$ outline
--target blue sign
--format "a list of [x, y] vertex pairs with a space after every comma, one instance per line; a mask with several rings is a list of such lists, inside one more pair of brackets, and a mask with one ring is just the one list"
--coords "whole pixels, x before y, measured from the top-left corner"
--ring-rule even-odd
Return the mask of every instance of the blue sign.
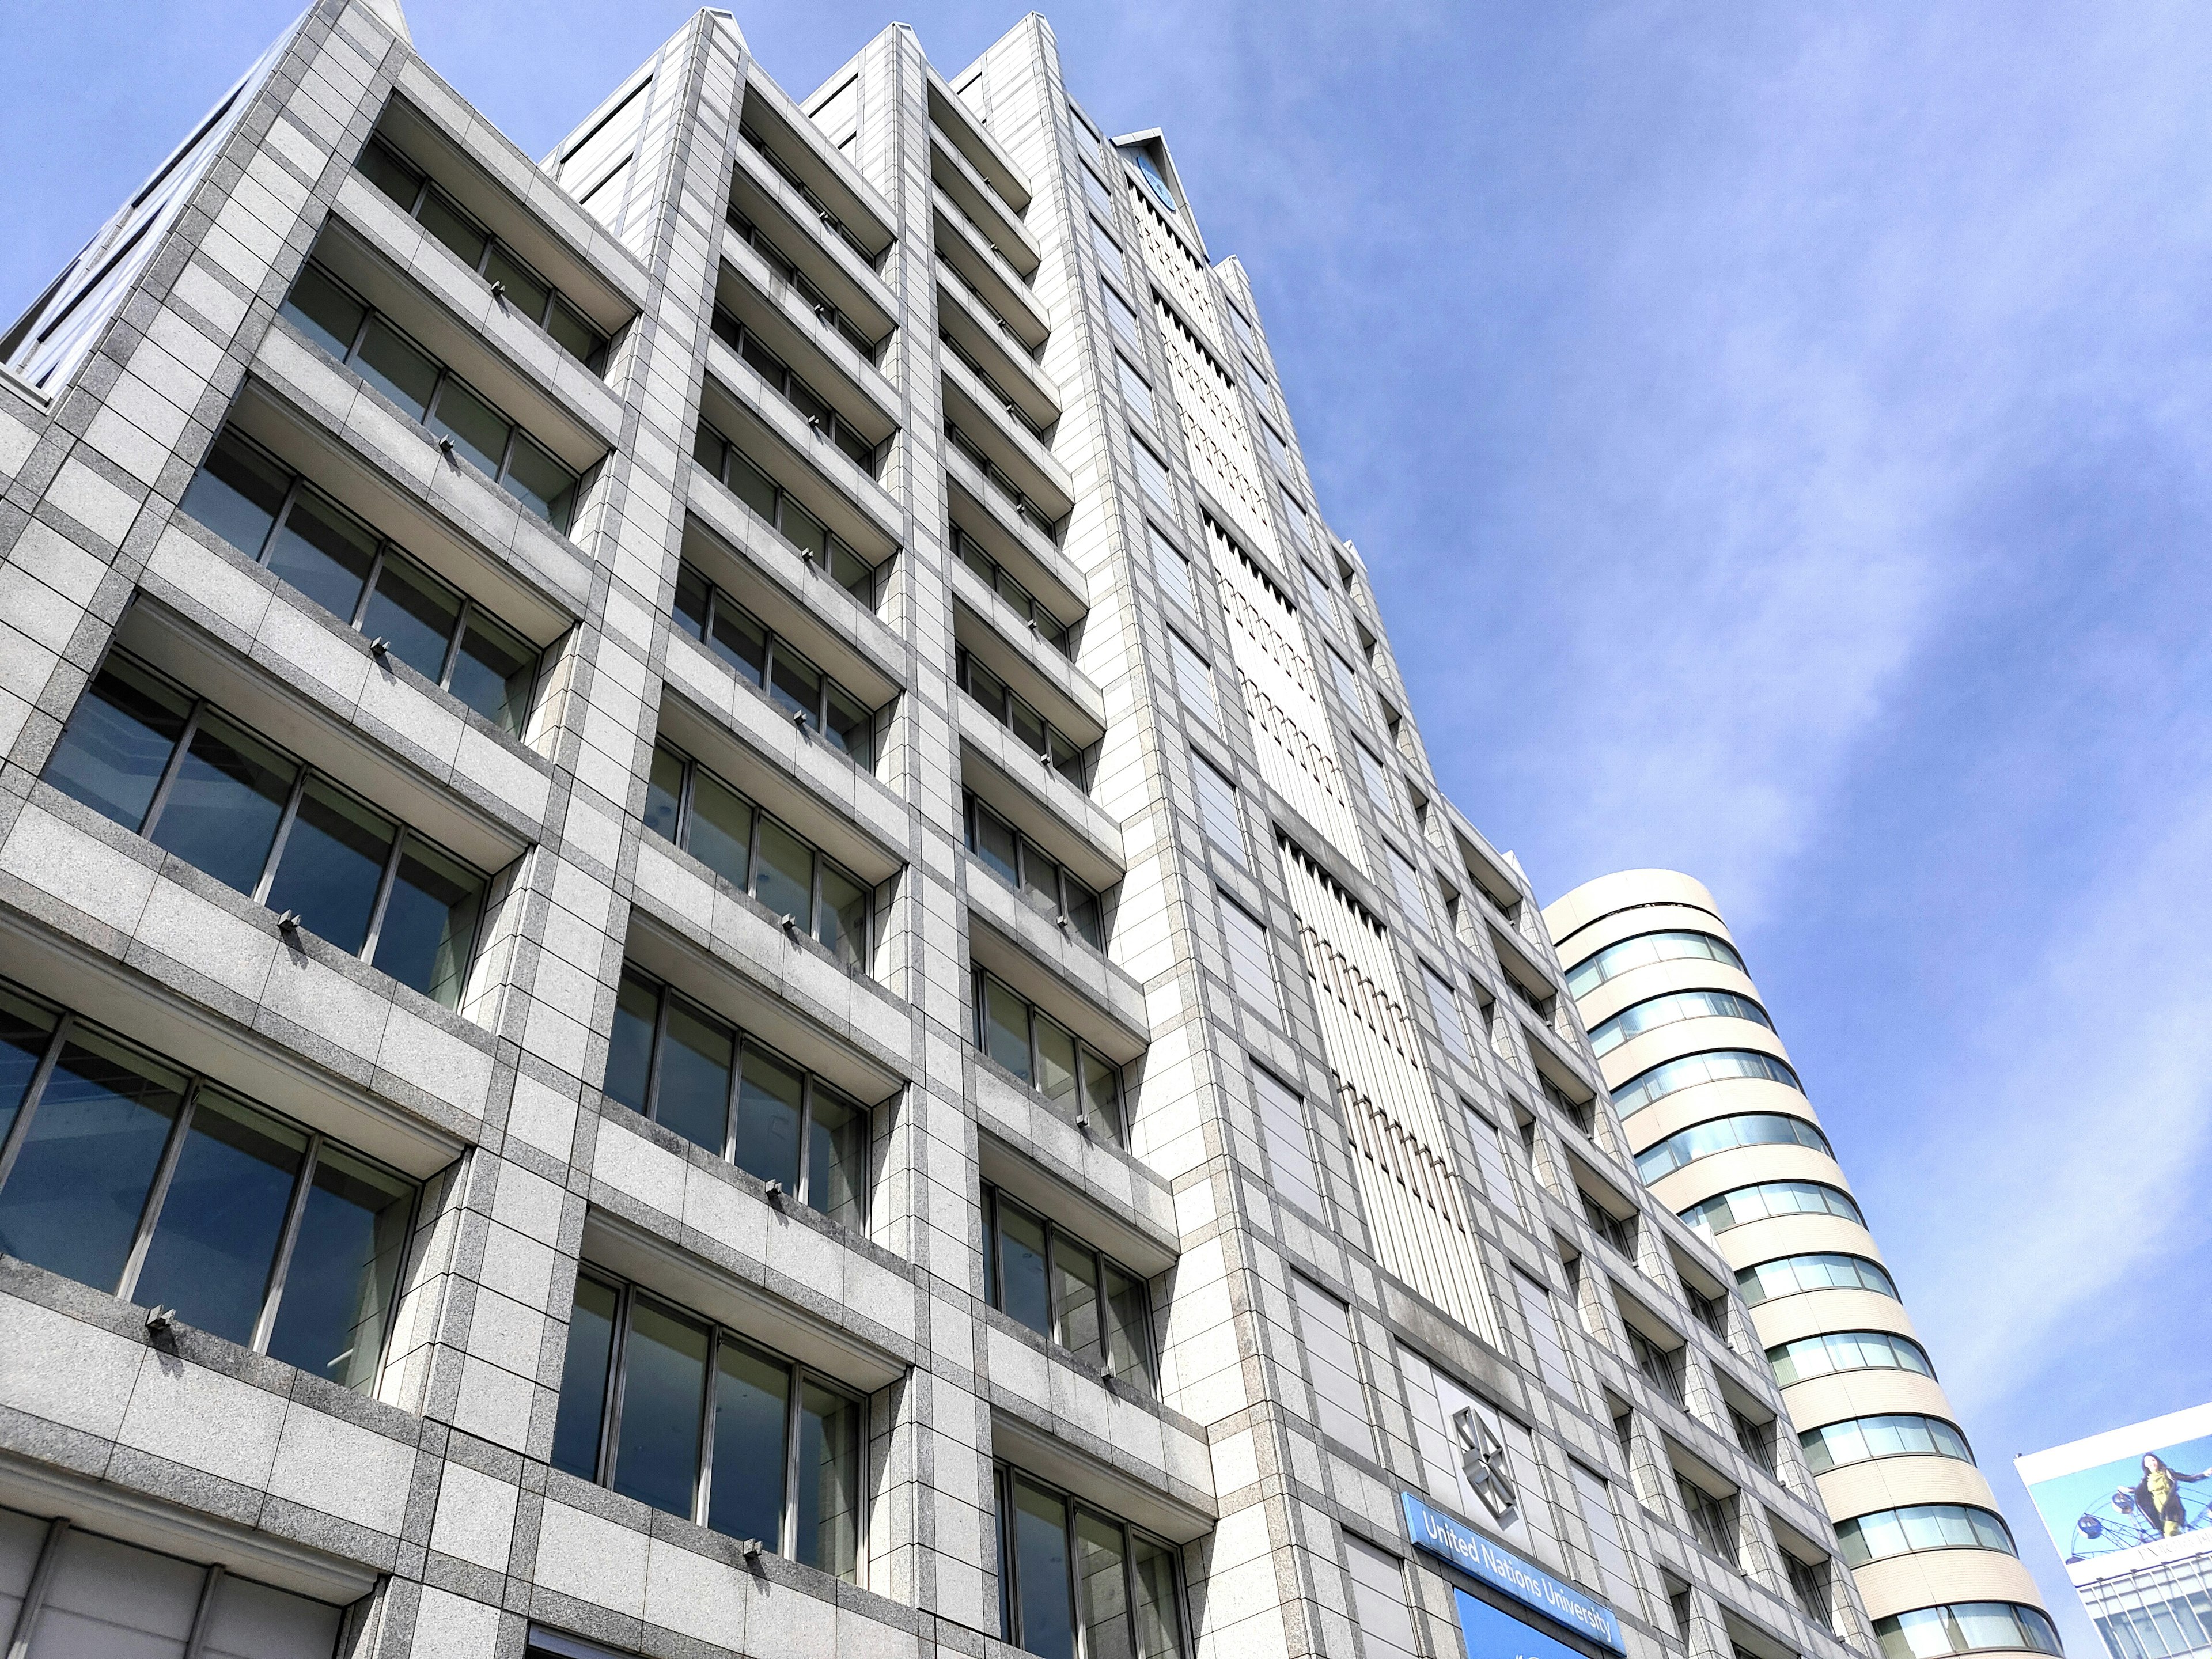
[[1467, 1659], [1583, 1659], [1583, 1656], [1515, 1616], [1455, 1588], [1454, 1594]]
[[1412, 1543], [1474, 1576], [1562, 1625], [1618, 1652], [1626, 1651], [1616, 1616], [1603, 1604], [1559, 1580], [1409, 1492], [1402, 1492], [1401, 1502]]

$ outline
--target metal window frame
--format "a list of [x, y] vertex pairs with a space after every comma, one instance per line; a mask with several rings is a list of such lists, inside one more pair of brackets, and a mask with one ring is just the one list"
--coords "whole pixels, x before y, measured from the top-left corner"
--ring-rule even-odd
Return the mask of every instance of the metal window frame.
[[[1037, 845], [1017, 825], [969, 790], [963, 790], [963, 823], [968, 850], [981, 858], [977, 817], [985, 812], [1006, 830], [1016, 848], [1014, 890], [1024, 898], [1034, 890], [1030, 884], [1030, 860], [1032, 854], [1054, 871], [1053, 899], [1055, 923], [1066, 922], [1068, 929], [1093, 949], [1103, 952], [1107, 933], [1105, 893], [1090, 889], [1067, 871], [1066, 865]], [[1074, 921], [1076, 910], [1072, 892], [1078, 890], [1087, 895], [1098, 917], [1099, 939], [1094, 941], [1083, 934]]]
[[[716, 1419], [715, 1394], [721, 1347], [727, 1340], [782, 1365], [788, 1382], [784, 1416], [784, 1469], [776, 1538], [757, 1540], [764, 1548], [802, 1565], [797, 1553], [800, 1482], [800, 1426], [805, 1385], [811, 1382], [865, 1413], [871, 1401], [868, 1394], [635, 1282], [586, 1264], [578, 1275], [616, 1293], [617, 1302], [599, 1428], [599, 1446], [592, 1484], [617, 1492], [617, 1443], [626, 1395], [628, 1346], [634, 1310], [641, 1300], [708, 1331], [708, 1340], [703, 1365], [698, 1460], [693, 1473], [690, 1508], [682, 1519], [707, 1528], [711, 1510]], [[868, 1542], [870, 1434], [864, 1420], [859, 1439], [855, 1511], [855, 1548], [850, 1583], [865, 1587], [870, 1562]], [[817, 1565], [816, 1569], [843, 1581], [844, 1575]]]
[[1071, 1492], [1002, 1460], [993, 1469], [1005, 1629], [1001, 1639], [1014, 1646], [1022, 1643], [1020, 1571], [1012, 1522], [1014, 1483], [1020, 1480], [1062, 1504], [1066, 1516], [1063, 1542], [1067, 1569], [1068, 1618], [1079, 1659], [1095, 1659], [1082, 1615], [1076, 1524], [1079, 1513], [1086, 1513], [1118, 1528], [1121, 1534], [1123, 1572], [1122, 1604], [1133, 1651], [1139, 1597], [1134, 1544], [1139, 1540], [1161, 1551], [1170, 1562], [1174, 1579], [1171, 1592], [1176, 1616], [1178, 1659], [1189, 1659], [1193, 1632], [1188, 1599], [1188, 1589], [1179, 1547]]
[[[720, 658], [714, 643], [716, 623], [725, 605], [759, 631], [764, 641], [761, 681], [753, 689], [774, 707], [779, 707], [774, 676], [781, 647], [818, 678], [822, 686], [814, 708], [804, 711], [808, 736], [822, 739], [861, 770], [873, 772], [878, 726], [888, 707], [874, 708], [787, 638], [729, 594], [704, 571], [686, 561], [682, 567], [693, 572], [706, 590], [706, 604], [702, 620], [701, 643]], [[867, 754], [858, 755], [840, 738], [832, 735], [830, 725], [830, 698], [833, 691], [866, 713]], [[725, 463], [732, 449], [725, 438]], [[732, 668], [738, 678], [750, 684], [749, 677]]]
[[988, 983], [998, 983], [1025, 1013], [1031, 1077], [1021, 1080], [1024, 1088], [1045, 1099], [1037, 1084], [1041, 1053], [1035, 1022], [1041, 1017], [1067, 1031], [1076, 1051], [1076, 1097], [1081, 1127], [1096, 1119], [1096, 1105], [1083, 1061], [1086, 1054], [1096, 1058], [1113, 1078], [1115, 1094], [1110, 1107], [1121, 1125], [1121, 1134], [1114, 1138], [1116, 1145], [1125, 1144], [1128, 1128], [1126, 1081], [1121, 1066], [1084, 1040], [1073, 1028], [1046, 1012], [986, 967], [971, 965], [971, 995], [975, 1009], [973, 1031], [977, 1049], [986, 1058], [991, 1058], [986, 1000]]
[[1141, 1328], [1134, 1334], [1141, 1381], [1146, 1397], [1158, 1397], [1158, 1363], [1148, 1279], [1024, 1201], [1004, 1194], [994, 1183], [980, 1182], [989, 1304], [1003, 1313], [1006, 1282], [1000, 1206], [1006, 1203], [1038, 1223], [1045, 1236], [1046, 1297], [1049, 1331], [1041, 1334], [1072, 1355], [1085, 1356], [1065, 1339], [1060, 1297], [1054, 1286], [1052, 1265], [1058, 1240], [1066, 1239], [1093, 1259], [1098, 1277], [1098, 1366], [1104, 1376], [1118, 1382], [1122, 1375], [1114, 1369], [1107, 1340], [1107, 1272], [1115, 1272], [1146, 1292], [1139, 1316]]

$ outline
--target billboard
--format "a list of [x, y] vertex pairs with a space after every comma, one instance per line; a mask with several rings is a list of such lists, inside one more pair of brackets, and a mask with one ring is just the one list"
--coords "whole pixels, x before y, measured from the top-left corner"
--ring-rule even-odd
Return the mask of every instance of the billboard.
[[2212, 1403], [2017, 1458], [2017, 1468], [2075, 1586], [2083, 1587], [2148, 1567], [2212, 1555]]

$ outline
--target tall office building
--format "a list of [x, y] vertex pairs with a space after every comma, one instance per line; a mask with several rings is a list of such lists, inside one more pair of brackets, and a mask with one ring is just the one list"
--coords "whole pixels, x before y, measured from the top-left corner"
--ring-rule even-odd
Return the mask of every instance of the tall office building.
[[1603, 877], [1573, 890], [1544, 913], [1644, 1185], [1724, 1255], [1776, 1378], [1865, 1607], [1885, 1647], [1914, 1654], [1970, 1647], [2052, 1650], [2057, 1638], [2015, 1545], [1805, 1091], [1709, 890], [1673, 871], [1638, 870]]
[[1035, 15], [949, 79], [895, 26], [802, 101], [769, 79], [726, 13], [700, 12], [538, 164], [521, 154], [416, 54], [394, 0], [324, 0], [285, 33], [0, 343], [0, 1623], [12, 1659], [116, 1651], [197, 1655], [1079, 1655], [1087, 1659], [1490, 1654], [1839, 1659], [1875, 1642], [1722, 1253], [1644, 1190], [1521, 872], [1436, 793], [1359, 559], [1318, 513], [1245, 272], [1208, 253], [1158, 131], [1118, 137], [1069, 100], [1050, 28]]

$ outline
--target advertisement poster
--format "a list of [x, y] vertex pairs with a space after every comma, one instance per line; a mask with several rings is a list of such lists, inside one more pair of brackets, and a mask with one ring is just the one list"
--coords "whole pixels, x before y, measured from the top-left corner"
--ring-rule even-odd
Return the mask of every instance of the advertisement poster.
[[2073, 1581], [2079, 1587], [2154, 1565], [2212, 1553], [2212, 1405], [2206, 1405], [2018, 1458], [2018, 1469]]

